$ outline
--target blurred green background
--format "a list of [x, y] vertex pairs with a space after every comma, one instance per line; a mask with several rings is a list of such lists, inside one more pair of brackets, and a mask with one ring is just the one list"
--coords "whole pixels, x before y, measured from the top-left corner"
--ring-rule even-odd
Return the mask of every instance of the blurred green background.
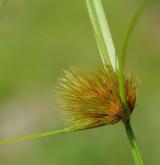
[[[59, 129], [64, 127], [62, 114], [63, 110], [56, 104], [54, 92], [57, 79], [61, 74], [63, 69], [73, 66], [78, 66], [88, 69], [101, 64], [100, 57], [84, 1], [66, 0], [8, 0], [3, 8], [3, 11], [0, 16], [0, 138], [43, 132], [50, 130]], [[133, 163], [124, 129], [120, 122], [116, 125], [112, 126], [107, 126], [95, 129], [73, 133], [64, 134], [41, 139], [10, 144], [0, 145], [0, 164], [3, 165], [99, 165], [133, 165]], [[133, 127], [144, 159], [145, 165], [160, 165], [160, 147], [159, 143], [160, 135], [160, 71], [160, 5], [159, 0], [152, 0], [152, 4], [148, 8], [136, 28], [129, 46], [127, 57], [127, 72], [131, 71], [140, 78], [141, 84], [138, 91], [137, 106], [133, 114], [132, 119]], [[103, 2], [117, 52], [119, 51], [128, 22], [140, 1], [138, 0], [103, 0]]]

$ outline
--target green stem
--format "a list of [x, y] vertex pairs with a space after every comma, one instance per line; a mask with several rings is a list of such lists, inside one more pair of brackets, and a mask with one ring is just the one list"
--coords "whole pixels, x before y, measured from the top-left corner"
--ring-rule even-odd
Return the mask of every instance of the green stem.
[[137, 23], [140, 17], [143, 12], [145, 7], [148, 2], [149, 1], [144, 0], [141, 4], [137, 9], [135, 13], [132, 18], [125, 36], [122, 48], [120, 53], [119, 60], [119, 79], [120, 95], [122, 102], [124, 105], [126, 111], [125, 114], [125, 120], [127, 120], [126, 124], [125, 122], [126, 131], [128, 136], [129, 142], [131, 149], [132, 155], [136, 165], [143, 165], [143, 162], [140, 154], [139, 151], [135, 138], [132, 128], [129, 122], [127, 121], [130, 121], [130, 112], [126, 99], [125, 82], [125, 77], [124, 72], [125, 64], [126, 54], [130, 38]]
[[125, 79], [125, 73], [124, 73], [126, 54], [130, 38], [137, 23], [140, 17], [143, 12], [146, 5], [149, 1], [148, 0], [144, 0], [141, 4], [137, 9], [135, 13], [132, 18], [125, 36], [121, 51], [119, 57], [119, 68], [118, 72], [119, 80], [120, 96], [123, 104], [125, 108], [125, 115], [124, 122], [127, 134], [129, 141], [130, 146], [132, 154], [134, 160], [136, 165], [143, 165], [143, 162], [141, 156], [139, 152], [139, 148], [138, 148], [134, 134], [132, 128], [130, 124], [130, 110], [127, 103], [126, 96]]
[[126, 131], [128, 138], [131, 151], [135, 164], [136, 165], [142, 165], [144, 164], [140, 154], [138, 146], [135, 138], [134, 133], [132, 129], [131, 125], [128, 121], [125, 125]]

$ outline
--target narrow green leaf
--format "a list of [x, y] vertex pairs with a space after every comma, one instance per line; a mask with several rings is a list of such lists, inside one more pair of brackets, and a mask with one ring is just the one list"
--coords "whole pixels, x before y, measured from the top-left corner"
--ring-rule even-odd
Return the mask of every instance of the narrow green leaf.
[[109, 28], [108, 23], [105, 16], [104, 10], [102, 5], [101, 0], [86, 0], [86, 2], [89, 14], [93, 27], [100, 52], [103, 64], [106, 65], [112, 65], [112, 66], [115, 70], [117, 67], [117, 61], [115, 53], [115, 49], [111, 35]]
[[149, 1], [150, 2], [149, 0], [148, 0], [143, 0], [135, 12], [135, 13], [132, 18], [129, 24], [128, 28], [126, 32], [122, 46], [122, 48], [120, 52], [120, 54], [118, 58], [119, 64], [119, 77], [120, 93], [121, 99], [126, 108], [127, 111], [128, 110], [128, 106], [126, 102], [125, 89], [125, 79], [124, 72], [125, 64], [126, 54], [129, 43], [129, 41], [134, 30], [137, 23], [145, 8]]
[[132, 18], [130, 22], [127, 30], [126, 31], [123, 42], [119, 57], [119, 64], [120, 70], [124, 70], [125, 61], [127, 49], [129, 44], [129, 41], [131, 37], [136, 25], [146, 6], [150, 1], [146, 0], [143, 0], [135, 12], [135, 13]]
[[9, 143], [17, 142], [22, 141], [35, 139], [44, 137], [54, 135], [65, 133], [74, 131], [74, 130], [69, 128], [65, 128], [61, 130], [47, 131], [49, 132], [35, 134], [23, 136], [16, 137], [12, 138], [8, 138], [0, 139], [0, 144]]

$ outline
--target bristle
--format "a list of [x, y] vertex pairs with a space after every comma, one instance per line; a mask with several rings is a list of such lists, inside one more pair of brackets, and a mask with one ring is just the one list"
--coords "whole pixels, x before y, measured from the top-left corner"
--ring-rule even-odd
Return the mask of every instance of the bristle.
[[[124, 109], [119, 95], [118, 74], [111, 67], [107, 66], [108, 67], [103, 67], [95, 70], [89, 73], [77, 68], [72, 68], [68, 71], [64, 71], [64, 77], [59, 80], [57, 91], [58, 95], [58, 101], [63, 107], [65, 111], [64, 115], [67, 115], [67, 123], [70, 127], [82, 129], [91, 128], [100, 126], [108, 124], [114, 124], [122, 119], [124, 113]], [[131, 78], [126, 80], [126, 91], [128, 104], [132, 112], [135, 105], [136, 93], [136, 84], [135, 79]]]

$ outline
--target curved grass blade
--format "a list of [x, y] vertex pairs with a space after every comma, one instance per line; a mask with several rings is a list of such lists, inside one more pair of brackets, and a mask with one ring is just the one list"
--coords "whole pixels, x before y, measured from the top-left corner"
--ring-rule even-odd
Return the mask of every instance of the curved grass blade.
[[117, 61], [115, 53], [115, 49], [111, 35], [108, 24], [107, 19], [106, 19], [103, 7], [101, 3], [101, 0], [86, 0], [86, 4], [88, 9], [89, 14], [93, 27], [96, 39], [100, 52], [103, 64], [106, 65], [112, 65], [112, 66], [115, 70], [117, 67]]
[[127, 110], [128, 108], [128, 107], [126, 103], [125, 88], [125, 81], [124, 72], [125, 64], [126, 54], [129, 42], [130, 39], [135, 27], [143, 12], [149, 1], [150, 2], [149, 0], [143, 0], [143, 1], [139, 6], [135, 12], [135, 13], [132, 18], [129, 24], [128, 28], [126, 32], [122, 46], [119, 57], [118, 56], [119, 66], [119, 77], [120, 93], [121, 99], [126, 108]]
[[149, 1], [150, 0], [143, 0], [135, 12], [135, 13], [132, 18], [129, 24], [128, 28], [124, 37], [124, 39], [120, 53], [119, 58], [119, 63], [120, 67], [119, 69], [123, 71], [124, 69], [126, 54], [129, 43], [129, 41], [134, 30], [136, 25], [140, 18], [143, 13], [143, 12]]

